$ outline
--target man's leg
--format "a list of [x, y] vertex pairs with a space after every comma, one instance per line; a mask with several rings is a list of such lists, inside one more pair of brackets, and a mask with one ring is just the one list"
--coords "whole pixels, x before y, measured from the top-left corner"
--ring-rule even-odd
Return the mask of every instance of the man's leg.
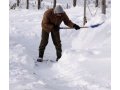
[[46, 47], [48, 43], [49, 33], [45, 32], [47, 31], [42, 30], [41, 41], [39, 48], [39, 58], [43, 58], [45, 47]]
[[62, 54], [62, 52], [61, 43], [59, 30], [54, 31], [56, 30], [52, 31], [51, 33], [51, 36], [54, 44], [56, 48], [57, 59], [55, 60], [57, 61], [61, 58]]

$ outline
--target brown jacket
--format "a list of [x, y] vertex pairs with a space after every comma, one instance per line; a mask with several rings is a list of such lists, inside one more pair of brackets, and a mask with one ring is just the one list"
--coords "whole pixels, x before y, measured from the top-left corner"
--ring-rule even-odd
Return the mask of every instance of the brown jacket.
[[50, 10], [47, 10], [44, 14], [42, 22], [42, 29], [46, 31], [46, 32], [50, 32], [55, 29], [54, 28], [55, 25], [60, 26], [61, 22], [63, 21], [65, 25], [70, 26], [68, 27], [73, 27], [74, 23], [70, 20], [69, 19], [65, 12], [59, 17], [58, 15], [57, 17], [55, 13], [54, 15], [54, 10], [52, 9], [48, 9]]

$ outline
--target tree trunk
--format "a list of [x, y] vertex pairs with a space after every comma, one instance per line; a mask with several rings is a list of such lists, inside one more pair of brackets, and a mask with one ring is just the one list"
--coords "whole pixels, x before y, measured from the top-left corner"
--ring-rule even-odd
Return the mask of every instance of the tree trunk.
[[56, 6], [56, 0], [54, 0], [53, 8], [57, 7]]
[[38, 9], [42, 8], [41, 7], [41, 1], [43, 0], [38, 0]]
[[66, 7], [68, 10], [69, 7], [68, 2]]
[[99, 0], [96, 0], [95, 3], [95, 7], [98, 7]]
[[27, 9], [29, 9], [29, 0], [27, 0], [26, 10]]
[[83, 24], [84, 26], [87, 22], [86, 13], [86, 0], [84, 0], [84, 13]]
[[102, 0], [102, 14], [106, 14], [106, 0]]
[[73, 5], [75, 8], [77, 0], [73, 0]]
[[19, 6], [20, 2], [21, 1], [17, 0], [17, 6]]

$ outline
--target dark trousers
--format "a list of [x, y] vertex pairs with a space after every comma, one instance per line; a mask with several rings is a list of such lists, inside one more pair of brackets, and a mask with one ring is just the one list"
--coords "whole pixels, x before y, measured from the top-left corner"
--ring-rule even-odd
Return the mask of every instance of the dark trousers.
[[[52, 32], [51, 30], [51, 35], [53, 43], [55, 46], [56, 50], [56, 54], [58, 59], [61, 58], [62, 53], [61, 44], [60, 35], [59, 30], [53, 30]], [[39, 57], [43, 58], [44, 52], [46, 47], [48, 43], [49, 37], [49, 33], [44, 30], [42, 30], [41, 43], [40, 41], [39, 52]], [[52, 52], [52, 51], [51, 50], [51, 52]]]

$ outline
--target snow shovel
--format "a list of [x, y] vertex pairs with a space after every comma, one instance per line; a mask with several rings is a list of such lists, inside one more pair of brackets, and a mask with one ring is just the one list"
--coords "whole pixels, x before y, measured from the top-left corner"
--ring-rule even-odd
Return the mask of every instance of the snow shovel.
[[[103, 24], [104, 22], [96, 24], [95, 25], [87, 26], [79, 27], [82, 28], [95, 28]], [[60, 29], [72, 29], [74, 28], [66, 27], [60, 27]]]

